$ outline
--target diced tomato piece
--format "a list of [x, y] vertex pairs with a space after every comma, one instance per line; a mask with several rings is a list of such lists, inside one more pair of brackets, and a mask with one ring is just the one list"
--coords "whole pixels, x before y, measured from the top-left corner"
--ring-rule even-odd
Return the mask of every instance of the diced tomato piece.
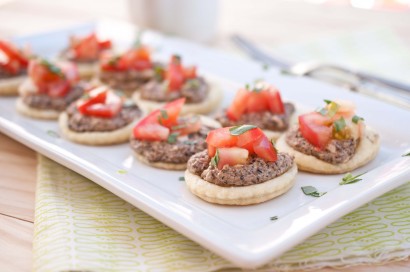
[[310, 143], [316, 147], [322, 150], [325, 148], [330, 141], [332, 136], [332, 132], [331, 121], [328, 117], [324, 116], [319, 113], [315, 112], [304, 114], [299, 116], [299, 129], [303, 137]]
[[[77, 69], [75, 65], [71, 63], [61, 63], [57, 65], [38, 60], [32, 60], [29, 64], [28, 72], [30, 77], [36, 86], [37, 86], [40, 93], [46, 93], [53, 97], [58, 97], [66, 95], [69, 91], [72, 83], [76, 82], [78, 79], [78, 73]], [[57, 73], [54, 69], [61, 69]], [[50, 67], [55, 66], [54, 68]]]
[[[160, 114], [158, 118], [159, 122], [164, 126], [169, 128], [178, 124], [177, 120], [181, 110], [184, 104], [186, 99], [184, 98], [179, 98], [167, 104], [160, 110]], [[164, 114], [163, 110], [164, 112], [165, 110], [166, 114]]]
[[165, 105], [163, 108], [155, 110], [149, 114], [144, 118], [138, 122], [134, 129], [134, 136], [139, 139], [152, 141], [157, 140], [166, 140], [171, 131], [171, 128], [178, 125], [178, 117], [183, 105], [185, 101], [185, 98], [181, 98], [173, 101]]
[[265, 136], [264, 136], [254, 143], [253, 148], [256, 155], [261, 158], [267, 161], [272, 162], [276, 161], [277, 159], [277, 153], [275, 149], [269, 139]]
[[250, 130], [249, 130], [244, 133], [240, 134], [242, 135], [237, 136], [237, 146], [239, 147], [248, 148], [246, 147], [252, 148], [251, 150], [247, 149], [252, 153], [253, 147], [253, 142], [257, 141], [261, 137], [265, 137], [264, 133], [263, 132], [260, 128], [255, 128]]
[[177, 56], [173, 55], [171, 58], [171, 62], [169, 63], [168, 68], [166, 74], [166, 81], [167, 79], [169, 84], [167, 88], [171, 91], [175, 91], [180, 90], [183, 84], [185, 79], [184, 76], [184, 70], [181, 64], [180, 60]]
[[105, 104], [99, 103], [97, 104], [93, 104], [87, 107], [86, 110], [86, 115], [89, 115], [97, 117], [106, 118], [111, 118], [117, 114], [121, 109], [121, 104], [119, 103], [113, 104], [115, 103], [109, 104]]
[[58, 65], [61, 68], [66, 80], [70, 82], [71, 83], [77, 82], [79, 79], [79, 73], [77, 67], [74, 63], [70, 62], [63, 62]]
[[134, 127], [133, 133], [135, 138], [137, 139], [151, 141], [158, 141], [167, 140], [168, 137], [170, 133], [169, 129], [159, 124], [146, 124], [144, 125], [138, 125]]
[[47, 94], [51, 97], [61, 97], [66, 95], [69, 91], [71, 87], [70, 83], [68, 81], [64, 80], [57, 80], [59, 81], [54, 81], [47, 84]]
[[10, 59], [8, 60], [13, 60], [17, 61], [19, 65], [24, 66], [22, 67], [27, 68], [29, 61], [27, 57], [23, 54], [15, 47], [11, 44], [3, 40], [0, 40], [0, 51], [4, 52], [4, 54]]
[[226, 112], [227, 117], [232, 120], [237, 121], [240, 117], [245, 111], [247, 106], [247, 102], [249, 95], [249, 91], [245, 90], [247, 89], [241, 88], [237, 93], [232, 103], [228, 108]]
[[219, 160], [217, 166], [218, 169], [222, 169], [224, 165], [228, 165], [232, 166], [237, 165], [241, 165], [246, 164], [249, 154], [248, 150], [242, 148], [236, 147], [231, 147], [229, 148], [217, 148], [218, 152]]
[[108, 71], [116, 71], [120, 70], [118, 66], [118, 62], [119, 60], [117, 56], [116, 56], [111, 52], [106, 51], [101, 53], [99, 59], [99, 63], [101, 70]]
[[110, 49], [112, 46], [112, 42], [109, 40], [105, 40], [97, 42], [99, 43], [99, 48], [102, 49]]
[[207, 145], [208, 155], [209, 157], [213, 157], [216, 153], [216, 147], [213, 146], [209, 144]]
[[171, 127], [171, 128], [173, 132], [175, 131], [179, 132], [179, 135], [185, 135], [197, 132], [201, 129], [202, 125], [202, 124], [201, 120], [199, 116], [191, 116], [189, 117], [184, 117], [181, 121], [181, 117], [179, 120], [178, 118], [178, 124], [174, 126]]
[[36, 85], [41, 85], [42, 83], [46, 83], [52, 81], [58, 80], [62, 77], [61, 76], [55, 73], [50, 72], [50, 71], [47, 66], [43, 64], [38, 60], [31, 60], [29, 64], [28, 72], [30, 77]]
[[[236, 146], [238, 137], [231, 135], [230, 130], [229, 132], [229, 127], [225, 127], [227, 128], [220, 128], [210, 131], [206, 139], [208, 146], [211, 146], [219, 148], [222, 147], [231, 147]], [[209, 153], [210, 157], [214, 156], [214, 153]], [[207, 150], [213, 152], [213, 151], [212, 147], [211, 149]]]
[[270, 111], [275, 114], [283, 114], [285, 111], [284, 105], [282, 101], [281, 96], [279, 91], [273, 87], [270, 87], [268, 91], [267, 90], [268, 103]]
[[113, 92], [108, 90], [105, 86], [100, 86], [102, 87], [97, 87], [89, 91], [89, 97], [80, 99], [77, 103], [77, 108], [80, 113], [87, 115], [104, 118], [111, 118], [116, 115], [121, 111], [122, 107], [122, 98]]
[[140, 47], [131, 49], [121, 56], [118, 62], [118, 67], [121, 71], [122, 70], [132, 69], [140, 71], [151, 68], [152, 64], [150, 54], [148, 47], [142, 46]]
[[197, 77], [196, 68], [195, 66], [191, 66], [189, 67], [185, 67], [183, 70], [183, 72], [185, 80], [189, 79], [193, 79]]
[[248, 98], [246, 102], [246, 111], [247, 113], [254, 112], [258, 112], [265, 111], [269, 109], [268, 102], [268, 95], [266, 91], [262, 91], [258, 92], [249, 92], [248, 94]]
[[101, 103], [105, 103], [106, 98], [108, 90], [108, 88], [104, 86], [100, 86], [89, 91], [89, 97], [84, 99], [81, 99], [76, 102], [77, 108], [79, 112], [85, 114], [86, 112], [87, 107], [93, 104]]
[[355, 113], [356, 107], [354, 103], [350, 101], [342, 100], [337, 100], [333, 101], [340, 107], [337, 110], [337, 112], [332, 118], [333, 121], [340, 119], [340, 117], [343, 117], [347, 119], [352, 117]]
[[81, 59], [88, 60], [97, 59], [100, 51], [100, 48], [99, 43], [97, 37], [95, 33], [91, 33], [91, 34], [83, 38], [72, 38], [72, 42], [71, 46], [73, 54], [75, 59]]

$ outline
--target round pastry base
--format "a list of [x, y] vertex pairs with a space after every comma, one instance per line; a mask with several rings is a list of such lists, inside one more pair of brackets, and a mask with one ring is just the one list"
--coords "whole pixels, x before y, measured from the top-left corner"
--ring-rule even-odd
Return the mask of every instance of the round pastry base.
[[[185, 103], [182, 109], [181, 114], [185, 115], [190, 113], [197, 114], [206, 114], [211, 112], [218, 106], [222, 99], [222, 91], [218, 88], [213, 85], [212, 84], [207, 97], [205, 100], [199, 103], [191, 103], [189, 104]], [[142, 109], [147, 112], [150, 112], [163, 106], [169, 102], [159, 102], [143, 99], [141, 97], [140, 92], [134, 92], [132, 97], [135, 103]]]
[[98, 68], [98, 63], [96, 63], [92, 62], [94, 63], [76, 63], [77, 65], [78, 72], [81, 79], [88, 80], [92, 78], [97, 74]]
[[134, 153], [135, 155], [138, 160], [143, 163], [152, 167], [168, 170], [185, 170], [187, 167], [187, 163], [177, 163], [159, 162], [151, 162], [141, 155], [135, 152]]
[[58, 119], [60, 112], [55, 110], [49, 110], [33, 108], [25, 104], [21, 98], [18, 98], [16, 102], [16, 108], [19, 113], [29, 117], [37, 119], [54, 120]]
[[[136, 152], [134, 152], [135, 155], [137, 159], [147, 165], [157, 168], [169, 170], [185, 170], [187, 167], [187, 162], [181, 163], [158, 162], [152, 162], [148, 161], [145, 157], [140, 154]], [[202, 124], [210, 127], [219, 128], [221, 127], [220, 123], [218, 122], [213, 119], [206, 116], [200, 115], [200, 117]]]
[[109, 145], [122, 143], [127, 142], [132, 132], [133, 127], [137, 121], [132, 122], [126, 126], [119, 129], [113, 131], [101, 132], [78, 132], [71, 130], [68, 126], [68, 114], [64, 112], [59, 115], [59, 126], [62, 133], [65, 138], [71, 141], [82, 144], [89, 145]]
[[276, 142], [276, 147], [279, 151], [288, 153], [294, 156], [299, 169], [299, 170], [319, 174], [337, 174], [346, 173], [358, 168], [366, 164], [375, 158], [380, 148], [380, 137], [375, 131], [368, 127], [367, 126], [362, 135], [359, 144], [352, 158], [347, 162], [339, 164], [332, 164], [321, 160], [311, 155], [307, 155], [294, 149], [286, 143], [286, 135], [282, 135]]
[[19, 76], [15, 77], [3, 79], [0, 79], [0, 96], [13, 96], [18, 95], [18, 89], [20, 85], [24, 82], [27, 77], [28, 76]]
[[298, 170], [295, 162], [291, 168], [280, 176], [262, 183], [248, 186], [238, 187], [222, 187], [206, 181], [199, 176], [192, 173], [188, 170], [185, 171], [185, 181], [190, 191], [197, 196], [208, 202], [226, 205], [250, 205], [264, 202], [283, 194], [289, 190], [294, 184]]

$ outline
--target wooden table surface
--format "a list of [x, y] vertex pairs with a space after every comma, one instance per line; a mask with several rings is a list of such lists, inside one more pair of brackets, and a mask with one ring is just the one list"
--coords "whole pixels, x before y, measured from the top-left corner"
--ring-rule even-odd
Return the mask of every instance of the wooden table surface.
[[[389, 27], [401, 35], [406, 44], [410, 46], [410, 18], [409, 13], [392, 13], [372, 12], [341, 7], [337, 9], [333, 7], [310, 5], [294, 1], [281, 1], [259, 0], [256, 7], [253, 0], [221, 0], [220, 10], [219, 33], [214, 46], [225, 49], [233, 50], [233, 46], [228, 39], [230, 33], [239, 31], [256, 41], [269, 45], [282, 43], [302, 41], [308, 38], [325, 36], [331, 33], [340, 33], [353, 30], [359, 26], [383, 25]], [[34, 206], [36, 179], [36, 153], [28, 148], [5, 135], [0, 133], [0, 271], [31, 271], [32, 244], [34, 221]], [[97, 8], [92, 0], [64, 0], [58, 1], [48, 0], [26, 1], [0, 0], [0, 37], [32, 33], [65, 26], [82, 21], [87, 21], [107, 17], [115, 19], [128, 20], [127, 1], [100, 0]], [[367, 272], [398, 271], [410, 271], [410, 259], [377, 266], [359, 266], [343, 269], [346, 271]], [[336, 269], [325, 268], [319, 271], [324, 272], [336, 271]]]

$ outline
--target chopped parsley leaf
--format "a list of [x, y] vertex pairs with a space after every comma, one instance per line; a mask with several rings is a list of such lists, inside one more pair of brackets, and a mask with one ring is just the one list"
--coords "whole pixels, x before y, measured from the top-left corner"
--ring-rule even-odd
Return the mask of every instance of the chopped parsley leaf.
[[340, 181], [339, 185], [343, 185], [355, 183], [360, 181], [363, 179], [359, 178], [359, 177], [365, 174], [366, 174], [366, 172], [355, 176], [354, 176], [350, 173], [348, 173], [343, 177], [341, 183]]
[[211, 165], [215, 166], [216, 168], [219, 162], [219, 152], [217, 148], [215, 155], [211, 160]]
[[309, 195], [315, 197], [319, 197], [327, 193], [325, 192], [318, 192], [318, 191], [315, 187], [311, 186], [305, 186], [301, 187], [302, 190], [305, 195]]
[[334, 127], [336, 132], [340, 132], [341, 131], [346, 127], [346, 123], [344, 118], [343, 117], [339, 117], [341, 118], [337, 120], [334, 123]]
[[240, 126], [236, 126], [229, 129], [231, 135], [236, 136], [240, 135], [252, 129], [257, 128], [257, 126], [251, 125], [242, 125]]

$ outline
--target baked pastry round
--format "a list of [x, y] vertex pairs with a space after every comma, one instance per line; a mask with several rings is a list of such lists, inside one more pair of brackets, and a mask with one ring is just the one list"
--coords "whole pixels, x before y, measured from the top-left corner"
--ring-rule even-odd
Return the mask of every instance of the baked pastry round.
[[80, 78], [85, 79], [83, 80], [88, 80], [92, 78], [97, 74], [98, 70], [98, 62], [75, 62], [77, 66], [78, 71]]
[[[218, 106], [222, 99], [222, 91], [218, 87], [213, 84], [210, 84], [209, 92], [205, 100], [198, 103], [185, 103], [180, 114], [184, 115], [192, 113], [199, 114], [206, 114], [212, 111]], [[167, 102], [160, 102], [143, 99], [142, 100], [140, 92], [135, 92], [132, 97], [135, 103], [142, 109], [146, 112], [150, 112], [156, 109], [164, 106]]]
[[[134, 154], [138, 160], [147, 165], [157, 168], [168, 170], [183, 170], [187, 168], [187, 161], [179, 162], [158, 161], [151, 161], [144, 156], [144, 155], [139, 153], [133, 147], [134, 150]], [[204, 116], [200, 116], [200, 118], [202, 126], [205, 126], [211, 128], [219, 128], [220, 124], [214, 120], [208, 117]], [[177, 149], [170, 151], [167, 153], [172, 153], [171, 155], [182, 151], [180, 150]], [[164, 147], [162, 151], [163, 156], [160, 157], [164, 157], [167, 152], [166, 147]], [[132, 147], [134, 146], [133, 142], [135, 140], [131, 138], [131, 145]], [[149, 147], [144, 148], [144, 152], [148, 152]], [[204, 137], [203, 141], [205, 141], [205, 139], [206, 135], [202, 136], [203, 137]], [[204, 150], [202, 149], [207, 147], [206, 146], [202, 148], [199, 150]], [[158, 143], [161, 144], [161, 142]]]
[[294, 149], [286, 143], [286, 134], [281, 136], [276, 143], [276, 147], [279, 151], [288, 153], [294, 156], [295, 160], [300, 170], [320, 174], [337, 174], [349, 172], [366, 164], [375, 158], [380, 148], [380, 137], [374, 130], [366, 126], [363, 130], [357, 147], [353, 156], [346, 162], [335, 164], [329, 163], [319, 159], [314, 156], [305, 154]]
[[10, 96], [17, 95], [18, 93], [18, 88], [24, 81], [27, 77], [26, 75], [19, 75], [21, 76], [17, 76], [8, 78], [0, 79], [0, 95], [3, 96]]
[[37, 119], [54, 120], [58, 119], [59, 115], [62, 112], [58, 111], [49, 109], [41, 109], [33, 108], [29, 106], [23, 102], [22, 98], [18, 98], [16, 102], [16, 108], [18, 112], [26, 116]]
[[286, 172], [279, 176], [262, 183], [247, 186], [233, 187], [224, 187], [211, 183], [192, 173], [188, 170], [185, 171], [185, 181], [189, 189], [192, 193], [208, 202], [227, 205], [249, 205], [264, 202], [287, 192], [294, 184], [298, 170], [296, 164], [293, 163], [292, 167], [286, 171]]
[[59, 126], [61, 131], [65, 138], [71, 141], [82, 144], [91, 145], [109, 145], [114, 144], [123, 143], [127, 141], [137, 120], [136, 120], [121, 128], [111, 131], [105, 131], [83, 132], [77, 132], [69, 128], [68, 123], [68, 115], [65, 111], [59, 115]]

